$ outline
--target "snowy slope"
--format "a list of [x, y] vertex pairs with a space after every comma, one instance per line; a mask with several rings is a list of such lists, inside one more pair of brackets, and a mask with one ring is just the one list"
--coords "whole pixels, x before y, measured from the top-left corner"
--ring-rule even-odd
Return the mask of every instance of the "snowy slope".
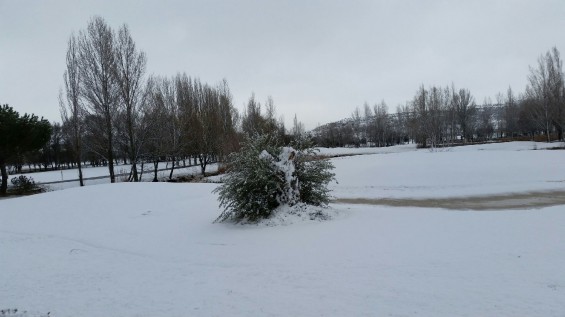
[[[285, 226], [247, 226], [211, 223], [220, 213], [213, 193], [214, 184], [122, 183], [69, 189], [27, 197], [0, 200], [0, 309], [16, 308], [53, 316], [334, 316], [564, 316], [565, 309], [565, 206], [557, 206], [533, 210], [491, 211], [460, 211], [406, 207], [401, 208], [337, 204], [332, 206], [339, 214], [329, 222], [304, 221]], [[515, 149], [460, 149], [447, 152], [413, 151], [395, 154], [358, 156], [335, 159], [340, 184], [336, 186], [336, 196], [347, 196], [352, 188], [385, 186], [384, 178], [395, 186], [393, 174], [372, 174], [373, 183], [359, 169], [369, 174], [382, 163], [421, 162], [407, 167], [414, 171], [414, 180], [405, 179], [406, 186], [423, 185], [415, 194], [437, 194], [435, 182], [423, 183], [424, 173], [415, 171], [416, 164], [435, 164], [469, 150], [469, 164], [489, 166], [491, 160], [501, 156], [516, 165], [527, 166], [528, 161], [542, 159], [537, 153], [548, 154], [541, 167], [556, 161], [552, 168], [555, 179], [559, 179], [561, 151], [519, 151]], [[539, 168], [524, 170], [522, 178], [533, 191], [552, 175]], [[496, 185], [488, 176], [475, 171], [466, 175], [474, 185], [468, 187], [479, 193], [482, 178], [491, 189]], [[456, 188], [463, 182], [447, 174], [451, 169], [441, 168], [435, 174]], [[514, 190], [510, 183], [501, 180], [501, 190]], [[359, 176], [359, 187], [346, 174]], [[484, 157], [488, 151], [497, 155]], [[377, 195], [383, 191], [366, 192]]]

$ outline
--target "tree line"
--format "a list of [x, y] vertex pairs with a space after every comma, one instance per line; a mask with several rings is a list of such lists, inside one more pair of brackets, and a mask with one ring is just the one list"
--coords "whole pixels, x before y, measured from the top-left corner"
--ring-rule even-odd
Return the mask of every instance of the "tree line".
[[163, 161], [173, 162], [170, 177], [179, 161], [198, 164], [203, 175], [210, 163], [222, 159], [228, 154], [238, 149], [242, 134], [249, 134], [271, 132], [284, 137], [286, 133], [282, 119], [277, 119], [273, 99], [269, 98], [265, 104], [266, 113], [262, 113], [262, 107], [252, 94], [248, 102], [246, 111], [240, 115], [234, 107], [232, 97], [226, 79], [215, 85], [204, 83], [183, 73], [172, 77], [146, 76], [146, 54], [137, 48], [126, 24], [114, 32], [101, 17], [93, 17], [86, 29], [70, 36], [68, 44], [64, 77], [64, 90], [60, 94], [60, 105], [63, 122], [60, 128], [60, 139], [53, 140], [51, 146], [63, 142], [67, 161], [78, 167], [82, 186], [82, 167], [84, 163], [108, 165], [111, 182], [115, 182], [114, 165], [118, 158], [131, 164], [130, 181], [139, 181], [139, 165], [149, 162], [154, 164], [154, 181], [157, 177], [157, 165]]
[[[153, 180], [157, 180], [157, 167], [160, 162], [171, 162], [170, 179], [176, 166], [199, 165], [203, 175], [211, 162], [223, 161], [228, 154], [238, 150], [241, 142], [247, 135], [268, 134], [275, 136], [283, 144], [289, 144], [292, 139], [305, 133], [304, 125], [295, 116], [292, 128], [286, 129], [283, 118], [277, 116], [273, 98], [268, 98], [262, 105], [252, 93], [242, 113], [236, 110], [227, 80], [214, 84], [207, 84], [182, 72], [170, 77], [146, 74], [147, 56], [136, 45], [127, 26], [123, 24], [116, 32], [100, 17], [94, 17], [88, 23], [86, 28], [70, 35], [67, 46], [66, 63], [59, 99], [62, 122], [50, 124], [50, 136], [44, 145], [7, 157], [0, 157], [5, 169], [10, 166], [19, 173], [26, 164], [31, 168], [48, 169], [77, 168], [81, 185], [83, 185], [82, 169], [86, 166], [108, 166], [111, 183], [116, 181], [115, 164], [125, 163], [131, 164], [128, 181], [139, 181], [146, 165], [151, 164]], [[562, 139], [565, 122], [565, 83], [559, 51], [555, 47], [539, 57], [535, 67], [530, 67], [527, 89], [516, 95], [510, 87], [505, 94], [497, 94], [495, 102], [487, 99], [479, 106], [468, 89], [445, 86], [420, 87], [411, 100], [397, 107], [395, 113], [390, 113], [387, 104], [383, 101], [372, 106], [366, 102], [361, 109], [357, 107], [350, 118], [318, 127], [309, 133], [317, 145], [330, 147], [341, 146], [387, 146], [411, 142], [423, 147], [447, 146], [495, 139], [542, 138], [547, 141]]]
[[445, 87], [432, 86], [427, 88], [422, 85], [417, 91], [412, 99], [405, 104], [397, 107], [396, 113], [388, 113], [388, 107], [384, 101], [376, 104], [372, 107], [365, 103], [361, 109], [357, 106], [350, 118], [318, 127], [311, 132], [320, 146], [332, 147], [337, 146], [387, 146], [411, 142], [416, 143], [422, 147], [431, 147], [489, 141], [495, 139], [535, 139], [549, 142], [553, 140], [563, 140], [563, 130], [565, 126], [565, 83], [559, 51], [555, 47], [539, 57], [535, 67], [530, 67], [527, 86], [524, 92], [516, 95], [510, 87], [504, 94], [499, 93], [494, 102], [488, 98], [479, 106], [468, 89], [458, 89], [453, 85]]
[[121, 163], [131, 165], [128, 181], [140, 181], [145, 164], [152, 164], [153, 180], [157, 180], [157, 167], [161, 161], [171, 163], [170, 179], [176, 166], [199, 165], [203, 175], [211, 162], [222, 161], [230, 153], [238, 150], [240, 141], [247, 135], [270, 133], [286, 143], [293, 137], [290, 133], [304, 133], [304, 127], [294, 116], [295, 127], [290, 131], [286, 130], [282, 117], [277, 117], [274, 101], [270, 96], [263, 105], [252, 94], [243, 113], [239, 113], [233, 104], [233, 100], [227, 81], [223, 80], [216, 84], [207, 84], [182, 72], [170, 77], [146, 74], [147, 56], [137, 46], [127, 25], [123, 25], [115, 32], [102, 17], [93, 17], [88, 23], [86, 28], [70, 35], [66, 52], [66, 65], [63, 76], [63, 87], [59, 94], [59, 103], [62, 122], [50, 124], [51, 133], [44, 145], [4, 160], [16, 172], [22, 172], [26, 164], [30, 170], [42, 170], [68, 168], [78, 168], [80, 184], [84, 185], [82, 170], [85, 166], [107, 166], [111, 182], [116, 182], [115, 165]]

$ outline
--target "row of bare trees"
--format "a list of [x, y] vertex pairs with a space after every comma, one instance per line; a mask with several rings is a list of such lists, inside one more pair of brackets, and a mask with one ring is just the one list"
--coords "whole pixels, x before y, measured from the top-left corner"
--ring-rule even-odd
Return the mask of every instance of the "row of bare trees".
[[[143, 117], [144, 138], [145, 142], [143, 158], [154, 163], [156, 172], [158, 164], [163, 158], [173, 162], [173, 169], [178, 158], [193, 158], [200, 166], [203, 175], [209, 163], [221, 158], [238, 148], [238, 140], [235, 128], [238, 115], [232, 104], [232, 98], [226, 80], [214, 87], [204, 84], [183, 74], [171, 78], [153, 77], [148, 81], [146, 99], [146, 107]], [[169, 176], [172, 177], [172, 168]]]
[[[202, 173], [206, 170], [207, 165], [214, 160], [224, 160], [227, 155], [239, 148], [239, 142], [247, 135], [263, 134], [268, 133], [287, 143], [296, 136], [304, 134], [304, 127], [295, 115], [293, 127], [287, 132], [282, 117], [276, 118], [276, 111], [273, 100], [269, 97], [263, 105], [252, 95], [243, 113], [239, 114], [232, 105], [232, 98], [226, 80], [214, 86], [203, 83], [184, 74], [178, 74], [171, 78], [154, 76], [149, 77], [143, 87], [140, 107], [132, 112], [132, 125], [125, 120], [127, 113], [122, 110], [118, 115], [114, 133], [115, 144], [114, 155], [115, 162], [128, 163], [131, 159], [130, 147], [136, 151], [132, 154], [140, 162], [142, 174], [144, 163], [153, 163], [155, 168], [161, 162], [165, 161], [172, 166], [169, 178], [171, 178], [175, 166], [193, 165], [200, 165]], [[62, 124], [56, 122], [52, 124], [51, 138], [43, 148], [37, 151], [28, 153], [24, 161], [27, 170], [34, 171], [74, 168], [78, 166], [75, 150], [75, 139], [82, 143], [82, 162], [92, 166], [109, 165], [103, 152], [90, 150], [104, 146], [104, 138], [96, 133], [101, 120], [97, 116], [86, 112], [77, 120], [68, 120]], [[23, 164], [18, 163], [13, 166], [15, 172], [22, 172]], [[128, 136], [131, 130], [136, 143], [130, 144]], [[72, 131], [81, 131], [80, 135], [72, 135]], [[133, 170], [130, 176], [134, 181]]]
[[[63, 164], [78, 167], [80, 182], [83, 186], [82, 168], [85, 161], [92, 165], [108, 165], [111, 182], [116, 182], [115, 163], [119, 160], [131, 163], [130, 180], [139, 182], [145, 163], [153, 163], [153, 180], [157, 180], [158, 164], [164, 161], [172, 163], [169, 178], [173, 175], [174, 168], [182, 161], [182, 165], [199, 165], [203, 175], [209, 163], [223, 159], [230, 153], [238, 149], [240, 140], [246, 135], [269, 133], [278, 136], [281, 140], [290, 138], [284, 126], [283, 118], [277, 118], [273, 99], [269, 97], [263, 105], [252, 95], [247, 104], [246, 110], [240, 115], [235, 108], [227, 81], [223, 81], [216, 85], [210, 85], [180, 73], [172, 77], [146, 76], [146, 54], [137, 48], [128, 28], [125, 24], [115, 33], [101, 17], [94, 17], [89, 22], [86, 29], [70, 36], [67, 49], [64, 88], [60, 94], [62, 125], [56, 125], [56, 136], [40, 154], [39, 162], [46, 168], [49, 164], [59, 167]], [[295, 118], [293, 134], [304, 134], [304, 126]]]
[[[87, 28], [69, 38], [64, 79], [64, 90], [60, 94], [60, 105], [63, 122], [62, 128], [66, 143], [72, 149], [74, 162], [78, 165], [81, 185], [83, 185], [81, 168], [87, 154], [96, 156], [108, 166], [111, 182], [115, 182], [114, 164], [118, 157], [129, 161], [131, 165], [131, 180], [139, 181], [139, 163], [149, 161], [155, 163], [155, 179], [158, 162], [171, 159], [175, 167], [175, 160], [192, 158], [199, 163], [203, 174], [210, 162], [232, 151], [237, 145], [235, 130], [236, 112], [233, 107], [231, 94], [227, 82], [212, 86], [180, 74], [172, 78], [145, 75], [147, 61], [145, 54], [137, 48], [126, 24], [114, 32], [101, 17], [94, 17], [88, 24]], [[90, 156], [89, 162], [97, 160]]]
[[[452, 143], [458, 140], [466, 141], [474, 138], [474, 136], [481, 137], [482, 131], [486, 128], [480, 126], [480, 120], [477, 115], [479, 114], [473, 98], [469, 90], [465, 89], [456, 89], [453, 85], [450, 87], [439, 87], [433, 86], [426, 90], [423, 86], [417, 91], [413, 101], [409, 105], [408, 111], [405, 111], [406, 123], [411, 132], [410, 134], [415, 141], [425, 147], [430, 146], [434, 147], [440, 144]], [[485, 110], [479, 113], [485, 113]]]
[[496, 138], [507, 138], [543, 136], [548, 142], [554, 139], [563, 140], [563, 129], [565, 125], [565, 83], [559, 51], [555, 48], [539, 57], [537, 67], [531, 67], [525, 92], [516, 96], [510, 87], [505, 94], [497, 94], [495, 103], [488, 99], [478, 106], [469, 89], [456, 89], [454, 85], [443, 87], [432, 86], [428, 88], [421, 86], [417, 91], [413, 99], [404, 105], [397, 107], [396, 113], [390, 114], [384, 101], [371, 107], [366, 103], [362, 111], [357, 107], [349, 119], [319, 127], [313, 131], [319, 145], [326, 146], [344, 146], [348, 145], [385, 146], [409, 142], [414, 142], [423, 147], [445, 146], [476, 141], [486, 141]]

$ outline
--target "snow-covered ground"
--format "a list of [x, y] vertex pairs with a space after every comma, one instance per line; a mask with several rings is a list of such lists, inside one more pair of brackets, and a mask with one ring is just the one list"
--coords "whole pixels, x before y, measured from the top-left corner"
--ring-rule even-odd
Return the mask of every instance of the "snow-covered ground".
[[542, 148], [558, 146], [562, 143], [509, 142], [503, 143], [454, 147], [432, 151], [425, 149], [406, 152], [404, 147], [400, 147], [402, 151], [393, 152], [394, 147], [389, 148], [389, 152], [372, 155], [361, 155], [350, 157], [335, 158], [333, 162], [336, 167], [336, 177], [339, 183], [332, 185], [336, 198], [415, 198], [477, 196], [495, 195], [519, 192], [551, 190], [565, 190], [565, 150], [542, 150]]
[[[9, 179], [23, 175], [30, 177], [38, 184], [42, 185], [49, 191], [66, 189], [79, 186], [77, 169], [67, 169], [63, 170], [9, 175]], [[83, 168], [83, 173], [84, 183], [86, 186], [91, 185], [105, 184], [110, 182], [108, 166], [92, 167]], [[175, 167], [173, 173], [173, 177], [184, 175], [197, 175], [201, 173], [201, 169], [199, 165], [184, 167], [180, 166]], [[158, 165], [157, 176], [159, 180], [163, 180], [168, 179], [172, 163], [163, 162]], [[150, 182], [152, 181], [154, 174], [153, 164], [145, 164], [143, 172], [141, 175], [141, 181]], [[130, 164], [116, 165], [114, 169], [115, 174], [128, 174], [132, 168]], [[212, 173], [216, 172], [218, 167], [216, 163], [212, 163], [207, 166], [206, 173]], [[127, 176], [116, 176], [117, 182], [127, 181]], [[141, 167], [139, 164], [137, 172], [141, 172]]]
[[[50, 316], [437, 316], [565, 316], [565, 206], [556, 206], [532, 210], [462, 211], [428, 208], [332, 204], [336, 217], [328, 221], [299, 221], [282, 226], [213, 224], [220, 211], [213, 190], [217, 184], [119, 183], [83, 187], [0, 201], [0, 309], [18, 308], [38, 315], [50, 312]], [[335, 197], [431, 197], [501, 192], [546, 190], [548, 182], [555, 189], [563, 189], [565, 151], [532, 151], [532, 142], [453, 148], [448, 151], [406, 150], [381, 154], [334, 158], [339, 184], [333, 185]]]

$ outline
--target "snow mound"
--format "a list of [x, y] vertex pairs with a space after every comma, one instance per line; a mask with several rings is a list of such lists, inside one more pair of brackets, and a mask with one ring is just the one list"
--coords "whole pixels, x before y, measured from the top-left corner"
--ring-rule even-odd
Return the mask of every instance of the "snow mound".
[[337, 210], [330, 207], [314, 206], [302, 203], [299, 203], [292, 206], [286, 205], [282, 205], [273, 211], [270, 218], [261, 220], [255, 224], [259, 226], [284, 226], [307, 221], [320, 221], [331, 220], [338, 214]]

